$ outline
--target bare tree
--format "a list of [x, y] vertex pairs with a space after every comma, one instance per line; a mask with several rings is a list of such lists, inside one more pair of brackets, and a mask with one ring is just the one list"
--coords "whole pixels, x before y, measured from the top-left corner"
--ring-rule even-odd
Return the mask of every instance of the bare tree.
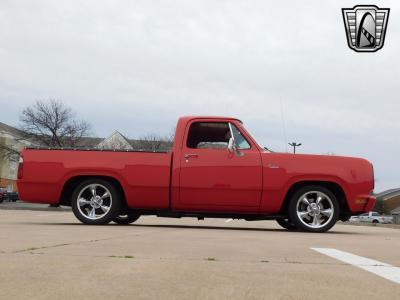
[[133, 145], [134, 149], [141, 150], [154, 151], [152, 152], [161, 151], [166, 151], [170, 149], [173, 143], [175, 130], [171, 130], [169, 134], [165, 136], [161, 136], [156, 134], [149, 134], [142, 136], [139, 140], [135, 140]]
[[18, 161], [20, 156], [20, 152], [19, 150], [5, 144], [0, 143], [0, 158], [5, 159], [9, 161]]
[[161, 144], [161, 138], [158, 136], [154, 134], [148, 134], [142, 137], [137, 141], [139, 145], [139, 147], [143, 149], [143, 150], [156, 151], [160, 150]]
[[32, 139], [43, 145], [50, 147], [75, 147], [79, 145], [83, 137], [88, 136], [90, 129], [90, 125], [85, 121], [77, 120], [74, 113], [59, 100], [51, 99], [47, 101], [38, 101], [33, 105], [24, 109], [20, 117], [21, 126], [21, 130], [25, 132], [28, 138]]

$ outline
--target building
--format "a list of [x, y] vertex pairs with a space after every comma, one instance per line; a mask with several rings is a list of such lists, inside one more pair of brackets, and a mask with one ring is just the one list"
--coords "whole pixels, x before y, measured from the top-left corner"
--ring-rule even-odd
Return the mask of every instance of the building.
[[112, 135], [107, 138], [106, 138], [97, 145], [96, 148], [100, 149], [125, 150], [133, 150], [133, 148], [128, 139], [123, 135], [117, 131], [115, 131]]
[[153, 152], [164, 151], [168, 151], [172, 146], [172, 141], [158, 137], [158, 136], [151, 135], [145, 138], [141, 139], [133, 140], [135, 139], [129, 139], [119, 132], [115, 131], [112, 135], [106, 138], [99, 143], [95, 148], [102, 149], [120, 150], [141, 151], [149, 151]]
[[400, 189], [391, 189], [384, 192], [380, 193], [376, 195], [377, 201], [377, 203], [374, 210], [381, 212], [382, 213], [389, 214], [393, 215], [394, 223], [399, 224], [400, 224]]
[[377, 207], [379, 211], [386, 213], [390, 213], [394, 210], [400, 207], [400, 188], [396, 189], [391, 189], [381, 193], [375, 195], [377, 199]]
[[391, 213], [393, 217], [393, 223], [398, 224], [400, 224], [400, 206], [395, 209], [391, 211]]
[[32, 146], [36, 146], [33, 142], [28, 140], [24, 138], [23, 132], [15, 128], [0, 122], [0, 187], [4, 187], [9, 191], [17, 191], [16, 181], [18, 168], [19, 155], [17, 154], [25, 147]]

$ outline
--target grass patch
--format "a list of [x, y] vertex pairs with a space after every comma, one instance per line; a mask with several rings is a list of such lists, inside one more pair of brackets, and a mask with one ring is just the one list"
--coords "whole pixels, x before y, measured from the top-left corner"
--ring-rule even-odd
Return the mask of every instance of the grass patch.
[[47, 246], [36, 247], [32, 247], [20, 250], [15, 251], [12, 253], [17, 253], [28, 252], [37, 250], [42, 249], [52, 248], [66, 246], [70, 245], [71, 244], [64, 243], [63, 244], [59, 244]]
[[113, 258], [117, 258], [132, 259], [136, 257], [129, 255], [121, 256], [117, 256], [113, 255], [108, 257]]
[[209, 261], [216, 261], [216, 258], [212, 257], [208, 257], [204, 260]]

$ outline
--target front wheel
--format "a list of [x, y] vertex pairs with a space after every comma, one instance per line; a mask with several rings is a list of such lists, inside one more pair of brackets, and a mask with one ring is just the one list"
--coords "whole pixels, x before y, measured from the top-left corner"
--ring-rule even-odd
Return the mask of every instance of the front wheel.
[[291, 199], [289, 206], [289, 212], [290, 218], [296, 227], [297, 227], [301, 230], [309, 232], [325, 232], [334, 226], [338, 219], [339, 215], [339, 204], [334, 194], [328, 189], [324, 187], [315, 185], [316, 186], [308, 186], [301, 188], [295, 192]]
[[140, 218], [140, 215], [136, 214], [126, 214], [124, 215], [119, 215], [115, 218], [113, 219], [113, 223], [114, 222], [121, 225], [125, 225], [130, 224], [136, 221]]
[[74, 214], [82, 223], [90, 225], [101, 225], [106, 224], [113, 220], [118, 214], [121, 208], [121, 199], [120, 194], [116, 188], [111, 183], [106, 180], [100, 179], [90, 179], [84, 181], [76, 187], [73, 193], [71, 205]]

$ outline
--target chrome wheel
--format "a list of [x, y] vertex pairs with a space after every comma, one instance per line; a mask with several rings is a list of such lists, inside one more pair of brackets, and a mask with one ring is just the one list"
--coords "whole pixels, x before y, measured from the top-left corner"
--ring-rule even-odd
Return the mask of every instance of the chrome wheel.
[[109, 189], [103, 185], [93, 183], [95, 184], [90, 184], [82, 188], [79, 193], [77, 199], [77, 206], [78, 210], [82, 216], [88, 219], [93, 220], [97, 220], [102, 218], [109, 213], [112, 205], [112, 195]]
[[296, 206], [296, 210], [298, 218], [306, 227], [314, 229], [318, 229], [323, 227], [330, 223], [334, 215], [335, 209], [331, 198], [326, 194], [320, 191], [308, 191], [299, 197]]

